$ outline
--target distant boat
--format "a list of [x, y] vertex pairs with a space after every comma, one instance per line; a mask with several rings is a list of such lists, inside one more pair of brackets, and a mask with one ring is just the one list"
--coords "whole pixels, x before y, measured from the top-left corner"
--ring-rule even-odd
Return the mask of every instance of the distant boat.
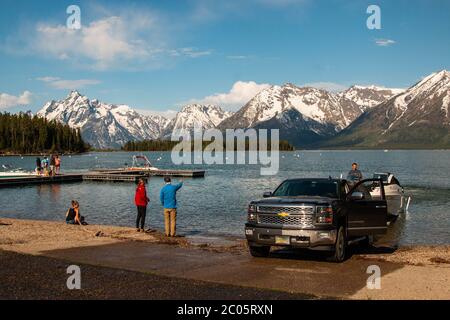
[[152, 165], [152, 164], [146, 156], [142, 155], [134, 155], [132, 159], [132, 163], [131, 167], [124, 168], [126, 169], [124, 170], [137, 171], [156, 171], [160, 170]]
[[8, 178], [25, 177], [29, 177], [36, 176], [36, 173], [32, 172], [28, 172], [22, 169], [17, 169], [15, 170], [3, 172], [0, 172], [0, 178]]

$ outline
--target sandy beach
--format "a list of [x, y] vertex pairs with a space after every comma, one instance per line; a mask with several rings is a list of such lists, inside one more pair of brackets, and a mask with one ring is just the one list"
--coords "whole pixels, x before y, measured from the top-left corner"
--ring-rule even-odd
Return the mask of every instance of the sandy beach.
[[[0, 267], [4, 274], [8, 268], [8, 291], [4, 291], [2, 296], [6, 298], [39, 298], [45, 291], [32, 296], [22, 293], [24, 268], [10, 269], [10, 265], [24, 260], [41, 266], [38, 259], [46, 258], [44, 265], [58, 265], [57, 260], [65, 265], [69, 262], [84, 265], [91, 273], [100, 275], [107, 270], [120, 270], [133, 273], [133, 277], [143, 274], [174, 279], [199, 281], [199, 293], [204, 284], [207, 293], [209, 283], [219, 286], [232, 286], [216, 296], [230, 298], [225, 292], [242, 289], [248, 297], [277, 298], [312, 298], [365, 299], [450, 299], [450, 246], [418, 246], [394, 248], [376, 247], [365, 250], [356, 247], [352, 249], [352, 255], [345, 263], [337, 264], [327, 262], [322, 253], [293, 252], [277, 248], [268, 259], [255, 259], [248, 254], [245, 241], [238, 239], [219, 241], [210, 241], [206, 238], [166, 238], [159, 232], [139, 233], [133, 228], [97, 225], [81, 227], [58, 222], [7, 219], [1, 218], [0, 223], [0, 248], [3, 252]], [[381, 289], [368, 289], [366, 285], [368, 276], [367, 267], [371, 265], [378, 265], [381, 271]], [[96, 295], [94, 291], [86, 293], [86, 298], [101, 298], [118, 297], [118, 293], [110, 286], [105, 286], [102, 294]], [[180, 291], [159, 298], [180, 298]], [[70, 298], [62, 293], [59, 298]], [[128, 298], [143, 296], [131, 294]], [[38, 277], [29, 281], [40, 281]], [[263, 291], [245, 291], [250, 289]]]

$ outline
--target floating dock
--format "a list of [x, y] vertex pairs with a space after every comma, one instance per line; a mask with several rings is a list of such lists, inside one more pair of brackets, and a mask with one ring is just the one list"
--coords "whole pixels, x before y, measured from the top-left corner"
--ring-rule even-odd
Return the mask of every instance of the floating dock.
[[144, 175], [134, 174], [120, 174], [100, 173], [89, 173], [83, 175], [83, 180], [90, 181], [95, 181], [116, 182], [132, 182], [137, 183], [139, 179], [144, 179], [146, 182], [148, 179], [148, 177]]
[[27, 185], [42, 184], [64, 183], [71, 182], [79, 182], [83, 181], [83, 174], [63, 174], [65, 175], [47, 176], [30, 176], [20, 177], [4, 178], [0, 178], [0, 187], [10, 187]]
[[205, 170], [147, 170], [105, 169], [98, 169], [96, 170], [83, 173], [71, 174], [64, 174], [53, 176], [28, 176], [20, 177], [0, 178], [0, 188], [41, 184], [63, 183], [70, 182], [94, 181], [115, 182], [128, 182], [137, 183], [138, 179], [143, 179], [146, 181], [153, 176], [168, 176], [177, 177], [200, 178], [205, 176]]
[[141, 169], [143, 170], [135, 169], [131, 170], [121, 169], [96, 169], [95, 172], [99, 172], [107, 174], [113, 174], [130, 175], [135, 174], [147, 176], [162, 176], [181, 177], [196, 178], [200, 178], [205, 176], [205, 170], [167, 170], [161, 169], [155, 170], [151, 170]]

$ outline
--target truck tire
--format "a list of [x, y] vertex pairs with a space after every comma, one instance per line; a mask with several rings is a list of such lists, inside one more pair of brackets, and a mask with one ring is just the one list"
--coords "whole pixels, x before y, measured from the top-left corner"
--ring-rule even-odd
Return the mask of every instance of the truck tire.
[[336, 262], [340, 262], [338, 263], [345, 261], [347, 257], [347, 241], [345, 233], [345, 230], [343, 226], [340, 226], [337, 233], [337, 237], [333, 254], [331, 258], [331, 261]]
[[270, 252], [270, 246], [249, 246], [250, 254], [254, 257], [268, 257], [268, 256]]

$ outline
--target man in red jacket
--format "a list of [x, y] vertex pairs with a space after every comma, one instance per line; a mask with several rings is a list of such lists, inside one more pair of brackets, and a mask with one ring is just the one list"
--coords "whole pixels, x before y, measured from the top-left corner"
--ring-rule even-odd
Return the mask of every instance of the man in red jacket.
[[145, 221], [146, 215], [147, 205], [150, 199], [147, 196], [145, 185], [145, 181], [143, 179], [139, 179], [139, 182], [136, 190], [135, 199], [135, 203], [137, 207], [137, 212], [136, 227], [138, 232], [142, 231], [143, 233], [144, 231]]

